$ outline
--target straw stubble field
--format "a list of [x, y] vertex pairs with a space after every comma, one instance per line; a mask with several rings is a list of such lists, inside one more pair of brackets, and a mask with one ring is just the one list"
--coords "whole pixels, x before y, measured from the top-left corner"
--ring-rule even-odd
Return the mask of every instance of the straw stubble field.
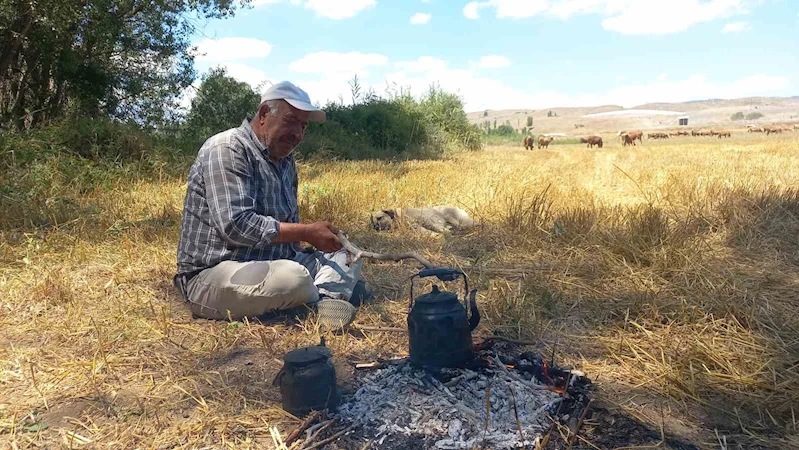
[[[331, 218], [362, 248], [375, 251], [418, 251], [436, 264], [464, 267], [478, 290], [484, 318], [479, 332], [540, 340], [539, 350], [584, 370], [597, 383], [597, 403], [607, 415], [648, 423], [653, 431], [705, 448], [799, 447], [795, 410], [799, 397], [799, 134], [770, 137], [737, 134], [730, 140], [684, 138], [623, 149], [612, 135], [603, 150], [568, 144], [535, 151], [500, 147], [439, 161], [381, 162], [307, 162], [301, 164], [301, 207], [304, 220]], [[134, 173], [104, 189], [89, 189], [75, 181], [57, 192], [74, 204], [45, 226], [32, 227], [23, 219], [35, 209], [21, 203], [2, 212], [0, 250], [0, 446], [15, 448], [239, 448], [271, 446], [270, 426], [287, 433], [298, 423], [279, 408], [279, 390], [271, 385], [285, 350], [319, 342], [320, 332], [310, 317], [227, 324], [193, 319], [170, 284], [188, 161], [155, 173]], [[377, 301], [362, 307], [352, 332], [327, 335], [343, 385], [351, 383], [351, 362], [407, 353], [404, 334], [358, 330], [357, 326], [403, 327], [407, 310], [407, 281], [414, 264], [366, 263], [363, 276], [376, 288]], [[421, 237], [406, 229], [378, 234], [368, 229], [369, 212], [379, 208], [447, 204], [465, 207], [482, 224], [473, 234], [455, 237]], [[585, 424], [585, 436], [603, 448], [614, 446], [600, 435], [616, 435], [616, 445], [643, 444], [598, 418]], [[526, 269], [499, 274], [491, 269]]]

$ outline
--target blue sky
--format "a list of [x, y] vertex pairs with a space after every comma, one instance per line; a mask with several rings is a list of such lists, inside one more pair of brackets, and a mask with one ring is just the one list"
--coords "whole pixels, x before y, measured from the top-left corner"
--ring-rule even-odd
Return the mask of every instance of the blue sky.
[[226, 66], [229, 74], [256, 87], [282, 80], [291, 80], [305, 89], [316, 103], [350, 98], [348, 82], [356, 73], [365, 85], [382, 94], [388, 83], [409, 88], [416, 94], [422, 93], [432, 82], [463, 97], [468, 111], [614, 104], [629, 107], [649, 102], [677, 102], [710, 98], [733, 98], [758, 95], [777, 96], [799, 95], [799, 0], [392, 0], [254, 0], [251, 8], [239, 11], [234, 18], [209, 21], [193, 39], [199, 53], [195, 64], [200, 74], [214, 66]]

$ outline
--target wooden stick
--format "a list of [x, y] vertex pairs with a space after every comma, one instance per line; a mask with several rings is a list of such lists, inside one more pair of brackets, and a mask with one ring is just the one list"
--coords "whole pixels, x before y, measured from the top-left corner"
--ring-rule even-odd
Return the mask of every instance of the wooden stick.
[[568, 450], [570, 450], [575, 443], [578, 437], [580, 428], [581, 428], [586, 417], [590, 406], [593, 399], [589, 399], [585, 406], [579, 419], [574, 430], [570, 430], [573, 434], [569, 439], [568, 446]]
[[318, 448], [327, 444], [333, 442], [342, 436], [350, 431], [356, 427], [353, 425], [339, 432], [324, 440], [318, 442], [310, 446], [305, 448], [304, 450], [312, 450]]
[[391, 327], [368, 326], [362, 326], [358, 325], [357, 328], [361, 330], [367, 331], [388, 332], [407, 332], [407, 328]]
[[322, 426], [318, 429], [308, 438], [304, 444], [305, 447], [317, 439], [321, 434], [323, 432], [329, 427], [340, 420], [338, 418], [334, 418], [322, 423]]
[[287, 446], [291, 445], [310, 425], [319, 415], [319, 411], [313, 411], [299, 426], [298, 428], [291, 432], [284, 442]]
[[343, 247], [354, 256], [353, 262], [356, 262], [362, 258], [387, 261], [392, 261], [397, 262], [406, 259], [414, 259], [424, 266], [426, 268], [431, 269], [436, 267], [434, 265], [417, 253], [410, 252], [399, 254], [382, 254], [364, 251], [353, 245], [346, 237], [343, 232], [339, 231], [337, 236]]
[[537, 345], [539, 342], [532, 341], [516, 340], [499, 336], [491, 335], [486, 336], [479, 336], [486, 340], [491, 340], [507, 342], [512, 344], [523, 345]]

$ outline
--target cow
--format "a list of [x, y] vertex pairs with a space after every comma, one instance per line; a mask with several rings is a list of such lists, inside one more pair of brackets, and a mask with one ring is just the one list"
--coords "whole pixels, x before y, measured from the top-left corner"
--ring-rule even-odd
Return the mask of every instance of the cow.
[[782, 133], [783, 130], [781, 128], [777, 127], [766, 127], [764, 128], [767, 135], [769, 135], [775, 133]]
[[691, 136], [695, 136], [694, 137], [699, 135], [699, 133], [695, 130], [691, 130]]
[[581, 139], [581, 140], [585, 139], [588, 145], [588, 148], [593, 148], [594, 145], [596, 145], [600, 148], [604, 147], [603, 146], [603, 141], [601, 137], [593, 135], [594, 136], [589, 136], [586, 140], [586, 138]]
[[648, 139], [668, 139], [669, 135], [665, 133], [661, 133], [660, 132], [656, 133], [648, 133], [647, 135]]
[[723, 131], [718, 131], [717, 134], [718, 138], [720, 139], [724, 137], [730, 138], [731, 137], [731, 133], [730, 131], [722, 130]]
[[639, 131], [634, 131], [636, 132], [632, 132], [628, 133], [628, 134], [633, 142], [633, 144], [635, 140], [638, 140], [642, 145], [643, 143], [642, 139], [643, 137], [643, 132]]
[[625, 133], [621, 135], [623, 146], [631, 145], [635, 146], [635, 143], [630, 134]]
[[685, 131], [678, 131], [676, 132], [670, 133], [670, 134], [672, 137], [677, 136], [688, 136], [690, 135], [689, 132]]
[[544, 148], [548, 148], [548, 146], [554, 139], [554, 138], [550, 136], [548, 137], [544, 136], [540, 136], [538, 142], [538, 147], [539, 149]]
[[531, 150], [535, 148], [535, 142], [534, 138], [530, 135], [529, 135], [524, 138], [523, 144], [524, 143], [525, 150]]
[[748, 132], [751, 133], [761, 133], [765, 132], [764, 128], [762, 127], [749, 127]]

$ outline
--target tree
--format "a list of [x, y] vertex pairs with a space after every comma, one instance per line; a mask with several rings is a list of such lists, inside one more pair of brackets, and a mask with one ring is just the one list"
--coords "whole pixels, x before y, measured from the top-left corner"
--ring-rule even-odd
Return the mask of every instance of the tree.
[[743, 112], [737, 112], [731, 116], [730, 119], [733, 121], [737, 121], [744, 120], [745, 117]]
[[193, 81], [195, 74], [193, 67], [194, 52], [190, 44], [197, 19], [221, 18], [231, 15], [239, 5], [247, 4], [250, 0], [3, 0], [0, 4], [0, 124], [28, 128], [71, 112], [82, 117], [109, 117], [153, 125], [163, 121], [166, 112], [174, 110], [181, 92]]
[[239, 125], [245, 117], [254, 115], [260, 102], [260, 96], [246, 83], [238, 81], [228, 76], [224, 68], [214, 68], [205, 75], [191, 104], [191, 108], [186, 118], [185, 131], [186, 136], [201, 142], [214, 134]]
[[533, 125], [533, 117], [531, 116], [527, 116], [527, 120], [526, 125], [528, 127], [532, 127]]
[[745, 116], [746, 120], [756, 120], [762, 118], [764, 115], [762, 113], [758, 112], [752, 112], [754, 113], [750, 113]]

